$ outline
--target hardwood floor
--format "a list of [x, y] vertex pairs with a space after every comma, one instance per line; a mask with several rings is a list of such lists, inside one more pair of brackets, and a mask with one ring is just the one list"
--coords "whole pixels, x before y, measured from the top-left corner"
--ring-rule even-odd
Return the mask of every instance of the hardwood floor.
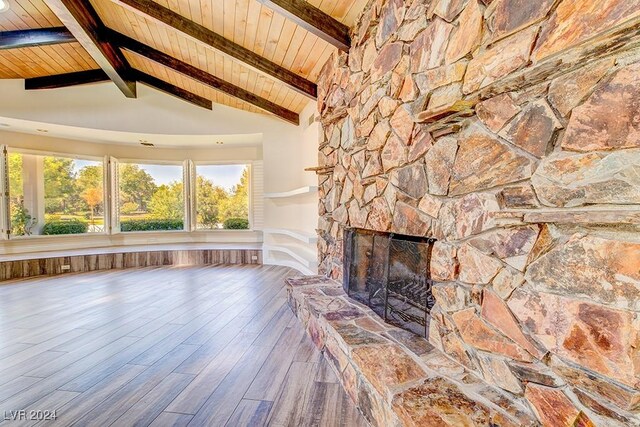
[[[283, 279], [295, 271], [283, 267], [238, 265], [177, 268], [163, 267], [87, 273], [9, 282], [0, 285], [0, 426], [149, 426], [365, 426], [366, 422], [346, 395], [324, 359], [311, 342], [287, 305]], [[31, 411], [56, 411], [57, 420], [30, 419]]]

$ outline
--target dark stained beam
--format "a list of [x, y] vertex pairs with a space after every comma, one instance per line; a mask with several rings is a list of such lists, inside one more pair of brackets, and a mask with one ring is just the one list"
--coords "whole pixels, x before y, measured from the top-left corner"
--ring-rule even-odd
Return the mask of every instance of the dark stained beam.
[[137, 70], [133, 70], [135, 78], [139, 81], [158, 90], [162, 91], [197, 106], [210, 110], [212, 109], [212, 101], [183, 89], [150, 75], [144, 73]]
[[123, 93], [126, 97], [135, 98], [136, 94], [135, 80], [131, 78], [130, 68], [121, 52], [100, 36], [104, 27], [96, 11], [88, 0], [44, 0], [48, 6], [101, 68]]
[[101, 69], [97, 69], [93, 70], [83, 71], [55, 75], [32, 78], [25, 79], [25, 89], [29, 90], [50, 89], [67, 87], [92, 83], [103, 82], [110, 80], [106, 73]]
[[343, 51], [348, 51], [351, 45], [351, 41], [348, 27], [324, 12], [303, 0], [257, 0], [262, 4], [285, 16], [287, 18], [308, 31], [338, 48]]
[[64, 43], [75, 42], [75, 37], [64, 27], [57, 27], [53, 28], [44, 28], [21, 30], [0, 32], [0, 50], [33, 47]]
[[273, 114], [288, 122], [299, 125], [299, 115], [296, 113], [255, 94], [217, 77], [203, 70], [181, 61], [136, 40], [112, 30], [107, 30], [108, 38], [116, 45], [120, 47], [143, 56], [164, 66], [174, 70], [234, 97], [244, 101]]
[[[101, 69], [91, 70], [25, 79], [25, 90], [51, 89], [67, 87], [99, 82], [106, 82], [110, 80], [106, 73]], [[196, 105], [211, 110], [212, 108], [212, 101], [163, 81], [155, 77], [136, 70], [131, 70], [131, 76], [142, 83]]]
[[144, 14], [191, 37], [210, 46], [258, 71], [281, 81], [294, 90], [313, 99], [317, 99], [317, 88], [316, 84], [289, 70], [233, 42], [214, 32], [151, 0], [113, 0], [116, 2], [136, 11]]

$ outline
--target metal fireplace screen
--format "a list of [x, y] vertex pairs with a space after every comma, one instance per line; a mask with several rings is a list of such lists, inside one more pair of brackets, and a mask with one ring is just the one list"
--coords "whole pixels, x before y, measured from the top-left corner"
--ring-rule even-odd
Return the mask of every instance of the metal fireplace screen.
[[368, 306], [387, 322], [427, 338], [429, 313], [435, 302], [431, 290], [432, 283], [429, 273], [429, 267], [434, 239], [378, 232], [360, 229], [349, 229], [345, 231], [344, 260], [344, 288], [350, 297]]

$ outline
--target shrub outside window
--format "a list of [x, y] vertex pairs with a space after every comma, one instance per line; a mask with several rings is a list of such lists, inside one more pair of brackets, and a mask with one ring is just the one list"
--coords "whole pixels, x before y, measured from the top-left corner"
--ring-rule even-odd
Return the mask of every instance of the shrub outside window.
[[105, 232], [104, 201], [104, 161], [53, 155], [32, 154], [27, 152], [10, 151], [7, 156], [10, 228], [12, 236], [49, 235], [100, 233]]

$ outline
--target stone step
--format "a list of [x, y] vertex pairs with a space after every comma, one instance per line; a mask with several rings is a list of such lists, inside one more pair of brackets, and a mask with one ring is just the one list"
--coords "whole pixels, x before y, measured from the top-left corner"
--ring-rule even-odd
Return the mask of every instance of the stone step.
[[383, 322], [371, 309], [348, 298], [341, 285], [336, 281], [320, 276], [293, 277], [286, 280], [289, 304], [317, 347], [322, 350], [346, 391], [370, 423], [375, 426], [476, 425], [525, 426], [539, 425], [537, 419], [522, 398], [494, 387], [429, 343], [426, 339]]

